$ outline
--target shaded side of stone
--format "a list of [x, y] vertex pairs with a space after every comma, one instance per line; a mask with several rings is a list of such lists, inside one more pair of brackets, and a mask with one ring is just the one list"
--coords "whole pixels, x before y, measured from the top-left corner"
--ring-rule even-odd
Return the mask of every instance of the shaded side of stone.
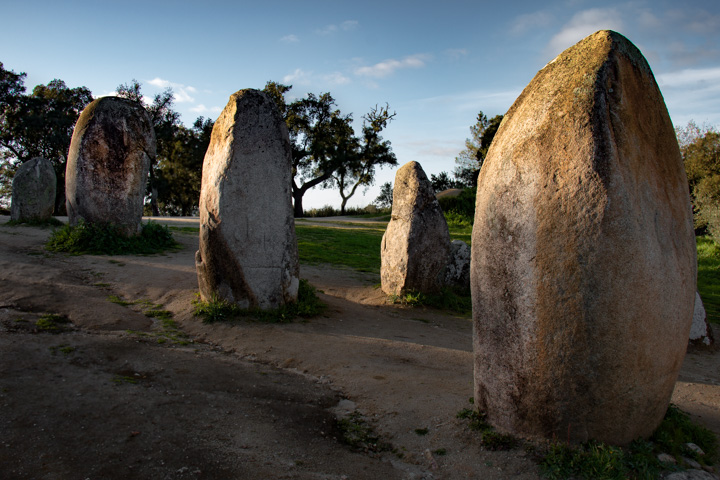
[[299, 282], [299, 265], [290, 190], [292, 170], [291, 152], [288, 134], [284, 121], [271, 100], [263, 92], [248, 89], [233, 94], [214, 126], [210, 144], [204, 160], [200, 204], [200, 248], [196, 255], [196, 266], [202, 299], [209, 300], [215, 297], [229, 301], [243, 308], [273, 309], [297, 301]]
[[44, 158], [37, 157], [21, 164], [13, 178], [11, 204], [11, 220], [21, 222], [47, 220], [52, 216], [57, 186], [57, 178], [53, 167], [50, 161]]
[[652, 433], [664, 416], [686, 348], [695, 294], [696, 261], [691, 212], [686, 179], [673, 127], [649, 66], [634, 45], [616, 32], [600, 31], [571, 47], [538, 73], [505, 116], [480, 173], [472, 245], [471, 277], [474, 321], [475, 402], [497, 429], [529, 437], [560, 438], [575, 441], [594, 439], [622, 445]]
[[149, 167], [156, 154], [156, 140], [153, 126], [146, 111], [139, 103], [116, 97], [102, 97], [90, 103], [83, 111], [76, 124], [71, 141], [66, 171], [66, 205], [70, 224], [75, 225], [81, 220], [91, 223], [111, 223], [117, 225], [126, 235], [135, 235], [140, 231]]
[[419, 163], [410, 161], [397, 171], [393, 193], [393, 203], [391, 219], [383, 236], [381, 248], [381, 283], [383, 291], [389, 295], [399, 295], [405, 292], [412, 291], [427, 293], [438, 291], [443, 285], [444, 280], [443, 275], [449, 258], [450, 240], [447, 224], [431, 184]]

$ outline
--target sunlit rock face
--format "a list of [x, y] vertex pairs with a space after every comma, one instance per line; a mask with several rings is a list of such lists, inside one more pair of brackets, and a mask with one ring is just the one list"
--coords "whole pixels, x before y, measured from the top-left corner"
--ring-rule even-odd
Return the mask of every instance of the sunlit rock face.
[[204, 159], [200, 203], [200, 245], [196, 257], [196, 266], [201, 297], [206, 300], [216, 297], [236, 304], [242, 308], [274, 309], [297, 300], [299, 281], [298, 254], [290, 192], [292, 169], [291, 149], [286, 125], [271, 99], [264, 92], [248, 89], [233, 94], [214, 126], [209, 146]]
[[620, 445], [651, 434], [664, 416], [686, 350], [695, 297], [696, 254], [688, 187], [672, 123], [650, 68], [639, 50], [619, 33], [601, 30], [571, 47], [536, 74], [504, 118], [483, 165], [479, 178], [472, 244], [471, 279], [473, 299], [475, 379], [475, 403], [497, 429], [522, 436], [577, 441], [595, 439]]

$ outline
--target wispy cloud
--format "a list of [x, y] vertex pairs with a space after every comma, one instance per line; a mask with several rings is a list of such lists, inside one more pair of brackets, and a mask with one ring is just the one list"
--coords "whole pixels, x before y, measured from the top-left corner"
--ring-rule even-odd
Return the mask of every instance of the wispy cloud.
[[157, 77], [147, 82], [149, 84], [159, 88], [172, 88], [174, 100], [179, 103], [191, 103], [195, 102], [195, 98], [193, 96], [197, 91], [194, 87], [170, 81]]
[[192, 112], [201, 114], [206, 113], [218, 113], [222, 111], [222, 107], [216, 106], [211, 107], [207, 107], [203, 104], [198, 104], [198, 105], [189, 109]]
[[334, 24], [330, 24], [316, 30], [315, 32], [320, 35], [330, 35], [335, 33], [339, 31], [350, 31], [356, 29], [360, 22], [353, 20], [347, 20], [338, 25]]
[[720, 68], [709, 68], [707, 69], [686, 69], [674, 72], [665, 73], [657, 76], [658, 83], [661, 87], [680, 88], [699, 88], [720, 87]]
[[298, 36], [291, 34], [280, 38], [280, 41], [284, 43], [296, 43], [300, 41]]
[[406, 57], [400, 60], [394, 59], [389, 59], [371, 66], [364, 66], [356, 68], [354, 73], [359, 76], [364, 76], [378, 78], [382, 78], [388, 76], [401, 69], [412, 68], [420, 68], [425, 67], [428, 56], [419, 54]]
[[312, 71], [305, 71], [301, 69], [297, 69], [290, 74], [284, 76], [282, 81], [287, 84], [291, 83], [305, 86], [318, 85], [316, 84], [331, 86], [347, 84], [351, 82], [351, 79], [339, 72], [333, 72], [325, 74], [316, 74]]
[[610, 29], [619, 31], [623, 31], [623, 24], [620, 13], [615, 9], [610, 8], [608, 9], [593, 9], [581, 11], [573, 16], [569, 22], [562, 27], [560, 31], [553, 36], [546, 48], [547, 54], [553, 57], [569, 47], [573, 45], [585, 37], [599, 30]]
[[446, 49], [443, 53], [444, 55], [452, 60], [458, 60], [466, 56], [467, 56], [468, 52], [466, 49]]
[[551, 24], [553, 17], [548, 13], [542, 11], [533, 13], [520, 15], [513, 20], [510, 27], [510, 33], [517, 35], [519, 35], [531, 30], [541, 28], [546, 28]]

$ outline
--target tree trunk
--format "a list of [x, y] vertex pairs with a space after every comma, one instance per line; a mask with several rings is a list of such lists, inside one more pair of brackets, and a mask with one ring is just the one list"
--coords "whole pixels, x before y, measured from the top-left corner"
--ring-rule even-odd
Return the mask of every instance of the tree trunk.
[[293, 190], [292, 194], [294, 202], [294, 218], [302, 218], [304, 214], [302, 204], [302, 198], [305, 191], [299, 190]]

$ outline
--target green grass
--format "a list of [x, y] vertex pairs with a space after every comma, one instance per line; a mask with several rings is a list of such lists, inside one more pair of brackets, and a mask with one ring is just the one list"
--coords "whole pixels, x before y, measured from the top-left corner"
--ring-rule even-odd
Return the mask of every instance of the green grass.
[[67, 328], [67, 324], [70, 323], [69, 319], [63, 315], [53, 314], [47, 314], [42, 316], [37, 320], [35, 325], [38, 330], [39, 331], [51, 333], [59, 333], [65, 331]]
[[444, 287], [439, 293], [433, 294], [426, 294], [419, 292], [408, 292], [403, 295], [392, 295], [388, 297], [390, 303], [406, 305], [416, 307], [430, 307], [445, 310], [449, 310], [460, 314], [467, 315], [472, 314], [472, 300], [469, 292], [463, 293], [459, 293], [448, 287]]
[[230, 322], [238, 321], [243, 318], [250, 319], [265, 323], [289, 323], [298, 317], [309, 318], [316, 316], [322, 313], [326, 307], [317, 296], [315, 288], [305, 279], [301, 279], [298, 292], [298, 301], [274, 310], [242, 309], [236, 305], [214, 295], [210, 301], [204, 301], [199, 298], [193, 302], [195, 316], [202, 318], [204, 323], [212, 323], [221, 321]]
[[174, 239], [170, 230], [165, 226], [152, 222], [142, 225], [141, 235], [130, 237], [123, 235], [117, 227], [111, 224], [103, 224], [81, 222], [74, 226], [65, 225], [53, 231], [45, 247], [50, 251], [77, 254], [121, 255], [144, 254], [152, 254], [176, 250], [181, 247]]
[[697, 241], [698, 273], [697, 286], [705, 308], [708, 320], [716, 324], [720, 324], [720, 247], [708, 236], [698, 236]]
[[[692, 422], [689, 416], [671, 404], [663, 421], [651, 438], [647, 440], [635, 440], [627, 449], [592, 441], [576, 446], [560, 443], [551, 444], [541, 462], [541, 471], [544, 477], [555, 480], [564, 479], [644, 479], [655, 479], [660, 477], [661, 472], [680, 468], [670, 463], [661, 463], [656, 456], [661, 453], [672, 455], [681, 466], [683, 457], [691, 458], [702, 464], [711, 465], [717, 460], [718, 450], [718, 440], [712, 432]], [[686, 443], [695, 443], [706, 453], [703, 457], [685, 447]]]
[[337, 426], [341, 434], [341, 441], [356, 450], [367, 452], [375, 452], [392, 451], [392, 445], [381, 440], [379, 436], [375, 433], [371, 425], [368, 424], [360, 413], [356, 411], [345, 417], [338, 420]]
[[348, 267], [363, 272], [380, 273], [380, 247], [384, 229], [356, 228], [348, 229], [327, 227], [296, 225], [296, 232], [298, 243], [299, 258], [301, 263], [310, 264], [329, 264]]
[[486, 420], [485, 414], [472, 409], [462, 409], [456, 416], [456, 418], [468, 420], [468, 428], [481, 434], [481, 444], [486, 448], [490, 450], [510, 450], [519, 444], [519, 441], [511, 435], [498, 433], [494, 429]]

